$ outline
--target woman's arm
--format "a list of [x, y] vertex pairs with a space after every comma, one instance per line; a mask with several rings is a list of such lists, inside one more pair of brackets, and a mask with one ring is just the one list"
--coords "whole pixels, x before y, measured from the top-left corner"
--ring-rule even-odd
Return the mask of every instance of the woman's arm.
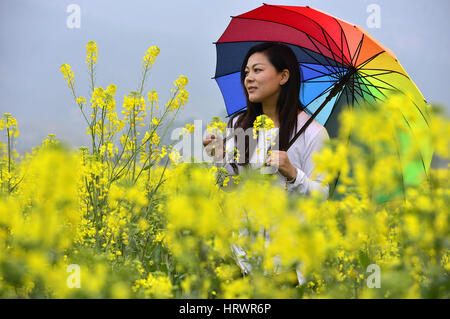
[[314, 164], [312, 158], [314, 153], [319, 152], [329, 138], [329, 136], [325, 128], [322, 125], [320, 128], [307, 144], [306, 149], [302, 152], [302, 150], [298, 150], [303, 153], [302, 159], [302, 163], [303, 170], [299, 168], [299, 163], [293, 163], [293, 165], [297, 171], [297, 175], [293, 183], [286, 182], [286, 187], [289, 192], [297, 192], [302, 194], [309, 195], [315, 190], [319, 191], [323, 196], [324, 198], [328, 198], [329, 194], [329, 185], [321, 185], [323, 178], [319, 173], [314, 180], [311, 178], [314, 168]]

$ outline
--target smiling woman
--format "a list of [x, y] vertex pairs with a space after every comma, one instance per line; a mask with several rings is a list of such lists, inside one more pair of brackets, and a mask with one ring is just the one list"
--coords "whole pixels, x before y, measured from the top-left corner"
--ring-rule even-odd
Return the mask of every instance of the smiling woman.
[[[289, 47], [283, 44], [274, 42], [267, 42], [252, 47], [248, 52], [242, 64], [241, 71], [241, 83], [245, 90], [247, 108], [243, 111], [237, 113], [228, 121], [228, 127], [233, 128], [234, 139], [228, 137], [224, 146], [226, 151], [224, 155], [225, 159], [224, 165], [230, 175], [239, 175], [244, 167], [261, 168], [261, 162], [276, 168], [280, 183], [284, 184], [289, 192], [310, 195], [315, 189], [324, 197], [328, 196], [329, 185], [322, 185], [322, 176], [313, 177], [313, 154], [319, 151], [324, 144], [329, 138], [327, 131], [319, 122], [313, 120], [299, 138], [289, 147], [289, 143], [310, 117], [304, 110], [303, 106], [299, 99], [302, 75], [295, 55]], [[276, 136], [275, 146], [266, 155], [259, 152], [262, 147], [263, 139], [258, 136], [257, 143], [247, 142], [245, 137], [239, 138], [238, 128], [244, 131], [252, 128], [257, 117], [264, 114], [273, 121], [275, 127], [270, 130], [270, 134]], [[243, 156], [237, 161], [234, 156], [228, 156], [234, 153], [235, 148], [242, 151]], [[215, 139], [208, 135], [204, 142], [205, 147]], [[223, 159], [215, 157], [215, 161]], [[220, 144], [220, 140], [215, 141]]]

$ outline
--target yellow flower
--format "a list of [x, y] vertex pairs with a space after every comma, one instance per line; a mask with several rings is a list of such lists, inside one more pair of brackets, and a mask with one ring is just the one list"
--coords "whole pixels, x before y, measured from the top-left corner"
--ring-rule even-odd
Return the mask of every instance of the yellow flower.
[[180, 132], [180, 136], [187, 136], [189, 134], [194, 132], [195, 126], [190, 124], [186, 124], [184, 128], [183, 127], [181, 134]]
[[179, 88], [184, 88], [188, 83], [188, 78], [186, 76], [182, 75], [180, 75], [178, 79], [174, 82], [174, 85]]
[[80, 98], [79, 96], [76, 100], [77, 104], [82, 105], [86, 103], [86, 98], [80, 96]]
[[66, 64], [62, 64], [60, 70], [63, 74], [65, 80], [66, 78], [69, 89], [70, 88], [73, 88], [74, 82], [75, 84], [74, 78], [74, 74], [71, 69], [70, 65]]
[[267, 115], [263, 114], [264, 115], [257, 116], [253, 124], [253, 138], [256, 139], [257, 137], [257, 132], [263, 129], [264, 130], [269, 130], [275, 127], [274, 124], [273, 120], [269, 117]]
[[227, 125], [225, 122], [222, 122], [220, 117], [213, 117], [210, 123], [207, 124], [207, 131], [208, 133], [217, 134], [221, 134], [225, 132]]
[[149, 104], [154, 105], [152, 104], [156, 104], [156, 108], [158, 108], [157, 104], [158, 102], [158, 93], [154, 90], [153, 90], [149, 92], [148, 95]]
[[86, 46], [87, 55], [86, 62], [86, 63], [89, 67], [90, 68], [94, 66], [97, 62], [97, 46], [96, 42], [92, 41], [89, 41]]
[[155, 60], [158, 55], [159, 55], [160, 51], [159, 47], [155, 46], [151, 46], [146, 52], [146, 54], [143, 58], [143, 68], [146, 70], [150, 69], [154, 63]]
[[169, 155], [169, 157], [173, 165], [176, 165], [180, 163], [182, 159], [182, 158], [179, 152], [175, 150], [173, 150]]
[[156, 126], [160, 123], [160, 121], [158, 117], [154, 117], [152, 120], [152, 124]]

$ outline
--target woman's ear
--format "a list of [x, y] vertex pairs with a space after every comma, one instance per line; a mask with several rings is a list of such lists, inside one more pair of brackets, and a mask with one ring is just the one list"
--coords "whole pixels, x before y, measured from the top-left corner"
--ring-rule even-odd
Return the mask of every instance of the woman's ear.
[[280, 85], [284, 85], [289, 79], [290, 74], [288, 69], [284, 69], [282, 72], [281, 77]]

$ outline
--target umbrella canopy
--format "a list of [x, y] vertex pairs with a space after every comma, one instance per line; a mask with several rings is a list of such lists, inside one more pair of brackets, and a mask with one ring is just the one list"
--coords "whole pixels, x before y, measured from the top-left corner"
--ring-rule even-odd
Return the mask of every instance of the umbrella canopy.
[[[428, 126], [430, 120], [426, 110], [426, 102], [423, 96], [398, 61], [395, 54], [378, 42], [362, 28], [332, 16], [322, 11], [307, 7], [271, 5], [265, 4], [255, 9], [234, 17], [216, 44], [217, 60], [215, 79], [222, 93], [226, 105], [228, 117], [247, 107], [244, 90], [240, 82], [240, 70], [243, 59], [250, 48], [259, 43], [270, 41], [282, 42], [290, 47], [296, 55], [303, 77], [299, 99], [305, 107], [305, 111], [325, 127], [332, 138], [337, 136], [339, 126], [338, 115], [345, 108], [355, 108], [370, 104], [376, 104], [394, 94], [407, 94], [416, 107], [417, 121], [408, 124], [413, 132], [416, 127]], [[432, 151], [430, 147], [424, 147], [420, 155], [420, 160], [405, 170], [405, 177], [410, 184], [416, 182], [418, 171], [427, 171], [431, 163]], [[290, 145], [301, 134], [302, 130], [292, 140]]]

